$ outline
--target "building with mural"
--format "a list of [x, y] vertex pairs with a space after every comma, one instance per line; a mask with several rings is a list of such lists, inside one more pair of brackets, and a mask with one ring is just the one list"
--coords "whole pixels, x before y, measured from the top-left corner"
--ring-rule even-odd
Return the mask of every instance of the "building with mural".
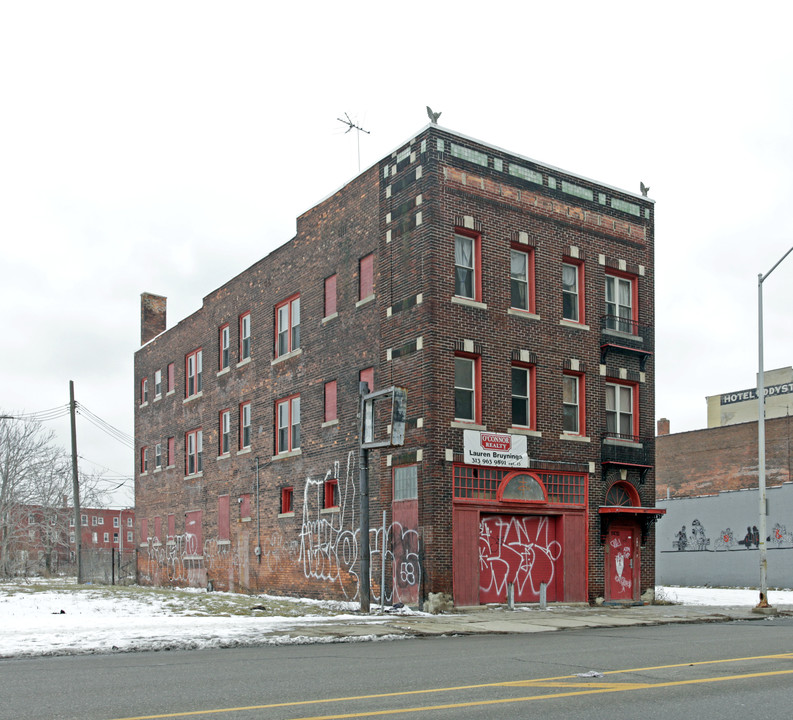
[[[593, 181], [431, 124], [297, 219], [296, 236], [204, 298], [201, 309], [167, 329], [165, 297], [142, 294], [141, 347], [135, 354], [136, 509], [139, 581], [355, 600], [368, 580], [373, 602], [416, 603], [432, 592], [448, 594], [458, 606], [503, 601], [512, 586], [516, 602], [595, 600], [634, 602], [655, 582], [654, 522], [662, 511], [655, 508], [654, 435], [654, 203], [646, 197]], [[359, 387], [362, 381], [373, 391], [395, 386], [408, 390], [404, 445], [369, 452], [369, 579], [360, 578]]]

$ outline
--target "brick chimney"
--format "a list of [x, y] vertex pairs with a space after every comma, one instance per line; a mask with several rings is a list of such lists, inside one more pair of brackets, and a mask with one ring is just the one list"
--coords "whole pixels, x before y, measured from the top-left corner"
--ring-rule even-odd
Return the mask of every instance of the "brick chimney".
[[662, 418], [657, 421], [657, 436], [662, 436], [670, 434], [670, 419]]
[[145, 292], [141, 294], [141, 345], [145, 344], [158, 335], [166, 330], [166, 308], [167, 298], [165, 297]]

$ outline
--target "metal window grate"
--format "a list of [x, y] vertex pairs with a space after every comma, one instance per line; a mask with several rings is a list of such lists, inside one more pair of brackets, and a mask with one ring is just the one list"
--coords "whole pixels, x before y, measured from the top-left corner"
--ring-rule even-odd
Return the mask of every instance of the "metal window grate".
[[[516, 472], [512, 469], [495, 469], [467, 466], [454, 466], [454, 497], [460, 499], [468, 499], [496, 501], [498, 488], [506, 476]], [[582, 505], [586, 504], [586, 474], [578, 474], [545, 472], [535, 470], [531, 472], [539, 477], [547, 492], [548, 502], [555, 503]]]

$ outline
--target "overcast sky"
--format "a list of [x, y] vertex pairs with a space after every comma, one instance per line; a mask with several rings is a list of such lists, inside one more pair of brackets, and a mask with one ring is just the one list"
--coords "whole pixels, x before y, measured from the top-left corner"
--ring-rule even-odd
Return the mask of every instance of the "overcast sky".
[[[140, 292], [167, 295], [169, 327], [200, 307], [204, 296], [294, 235], [296, 217], [358, 174], [357, 137], [336, 120], [346, 113], [372, 134], [360, 136], [361, 167], [365, 169], [426, 125], [425, 104], [442, 113], [441, 126], [633, 193], [643, 180], [656, 203], [656, 416], [670, 418], [673, 433], [706, 426], [705, 396], [753, 386], [757, 369], [757, 281], [793, 244], [793, 50], [783, 2], [494, 2], [477, 14], [451, 2], [345, 3], [53, 2], [0, 2], [0, 297], [4, 336], [0, 365], [0, 413], [34, 412], [68, 404], [68, 380], [75, 380], [77, 402], [130, 436], [133, 432], [133, 354], [139, 346]], [[793, 365], [793, 254], [765, 282], [765, 367]], [[79, 417], [78, 450], [86, 469], [105, 469], [109, 478], [132, 476], [134, 453]], [[68, 417], [47, 424], [68, 448]], [[133, 503], [131, 480], [114, 502]]]

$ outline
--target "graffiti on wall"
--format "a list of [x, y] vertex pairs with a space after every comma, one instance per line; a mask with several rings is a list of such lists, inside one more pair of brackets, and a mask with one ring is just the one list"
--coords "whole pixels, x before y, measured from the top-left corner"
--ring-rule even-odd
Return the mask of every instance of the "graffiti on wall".
[[[760, 534], [756, 525], [747, 525], [745, 532], [736, 534], [730, 527], [720, 530], [714, 538], [709, 537], [699, 519], [695, 518], [691, 523], [689, 531], [684, 524], [675, 535], [672, 544], [673, 551], [682, 552], [701, 551], [729, 551], [758, 549], [760, 541]], [[793, 533], [789, 532], [784, 524], [775, 523], [766, 539], [766, 543], [771, 547], [780, 548], [793, 548]]]
[[[360, 529], [357, 523], [355, 453], [347, 454], [345, 472], [341, 475], [341, 465], [338, 460], [322, 479], [307, 477], [304, 482], [302, 516], [297, 540], [276, 529], [261, 543], [261, 562], [265, 576], [296, 569], [306, 578], [323, 585], [336, 586], [346, 600], [355, 601], [359, 596], [360, 584], [358, 570]], [[243, 556], [233, 542], [210, 537], [199, 549], [198, 536], [191, 532], [162, 539], [154, 536], [147, 538], [144, 558], [140, 565], [141, 579], [155, 584], [202, 585], [207, 583], [208, 575], [226, 570], [230, 572], [229, 587], [233, 589], [235, 580], [247, 579], [252, 570], [248, 553]], [[393, 522], [389, 525], [370, 528], [370, 577], [371, 597], [376, 602], [396, 603], [402, 598], [415, 597], [423, 575], [419, 559], [420, 541], [418, 529]], [[325, 482], [337, 480], [338, 506], [331, 508], [324, 508]], [[386, 569], [385, 588], [381, 587], [382, 562]]]
[[479, 531], [480, 596], [485, 602], [502, 601], [506, 597], [507, 583], [514, 583], [516, 601], [536, 600], [539, 596], [541, 584], [551, 585], [556, 571], [556, 564], [562, 553], [562, 546], [553, 536], [553, 527], [548, 517], [526, 516], [494, 516], [482, 516]]

